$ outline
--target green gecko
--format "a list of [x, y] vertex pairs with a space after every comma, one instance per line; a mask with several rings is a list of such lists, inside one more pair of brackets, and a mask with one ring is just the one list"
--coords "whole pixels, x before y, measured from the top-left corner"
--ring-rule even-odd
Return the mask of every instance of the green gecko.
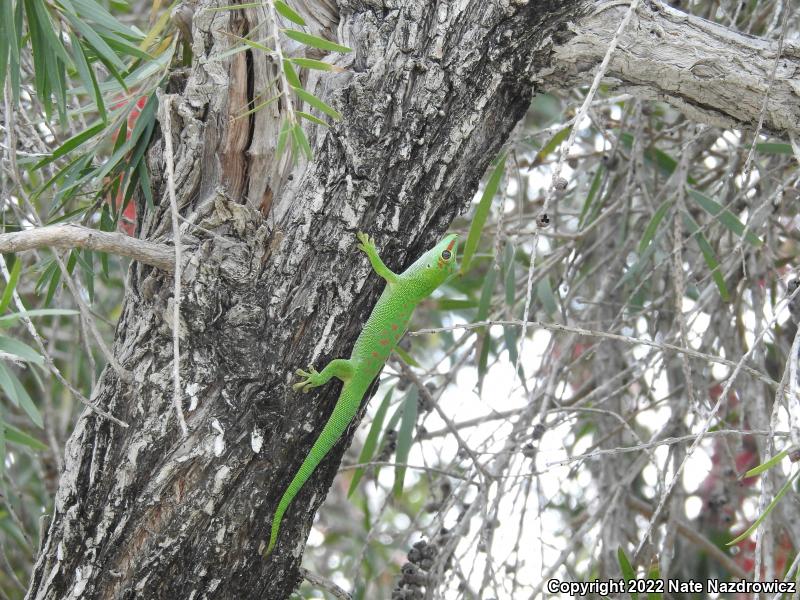
[[320, 373], [310, 366], [308, 372], [298, 369], [295, 373], [305, 379], [293, 385], [294, 389], [306, 392], [313, 388], [322, 386], [335, 376], [345, 382], [332, 413], [318, 438], [282, 497], [273, 517], [270, 539], [265, 555], [270, 554], [276, 544], [283, 515], [296, 495], [320, 463], [342, 435], [354, 417], [369, 386], [382, 369], [391, 352], [405, 332], [415, 306], [456, 273], [457, 234], [450, 234], [425, 253], [401, 274], [393, 273], [381, 260], [373, 239], [360, 231], [356, 236], [360, 242], [358, 248], [365, 252], [375, 272], [386, 281], [386, 286], [356, 341], [350, 359], [333, 359]]

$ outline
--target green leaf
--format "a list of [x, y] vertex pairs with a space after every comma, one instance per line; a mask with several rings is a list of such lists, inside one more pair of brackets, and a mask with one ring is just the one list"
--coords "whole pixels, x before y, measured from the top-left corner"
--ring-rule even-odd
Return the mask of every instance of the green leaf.
[[300, 124], [298, 123], [292, 127], [292, 134], [294, 141], [299, 149], [306, 157], [310, 161], [313, 157], [313, 153], [307, 138]]
[[484, 227], [490, 211], [492, 201], [498, 189], [505, 168], [506, 154], [502, 152], [494, 167], [485, 187], [474, 216], [464, 248], [461, 264], [461, 274], [467, 273], [473, 256], [477, 248]]
[[312, 94], [308, 92], [300, 87], [293, 87], [293, 89], [300, 99], [306, 102], [313, 107], [328, 115], [333, 119], [337, 121], [342, 120], [342, 115], [337, 111]]
[[42, 365], [44, 361], [43, 357], [31, 347], [15, 339], [5, 336], [0, 336], [0, 351], [2, 351], [20, 357], [23, 361], [31, 362], [38, 365]]
[[322, 120], [311, 114], [301, 111], [295, 111], [295, 114], [300, 117], [318, 125], [328, 128], [329, 124]]
[[[377, 447], [378, 437], [382, 429], [383, 424], [394, 390], [394, 386], [387, 391], [377, 410], [358, 460], [358, 464], [364, 464], [371, 461], [375, 453]], [[364, 473], [364, 468], [357, 468], [354, 473], [348, 492], [348, 497], [350, 497], [356, 489]]]
[[758, 152], [766, 154], [792, 155], [793, 153], [790, 143], [770, 142], [763, 142], [755, 144]]
[[[0, 386], [16, 405], [20, 406], [23, 409], [34, 424], [41, 428], [43, 427], [43, 420], [41, 414], [35, 405], [24, 387], [14, 374], [0, 361]], [[9, 390], [9, 385], [13, 390]]]
[[725, 544], [728, 546], [734, 545], [749, 537], [766, 518], [785, 494], [791, 489], [792, 485], [800, 473], [800, 471], [797, 471], [787, 479], [785, 483], [761, 515], [741, 534]]
[[[651, 566], [647, 574], [648, 580], [656, 581], [662, 578], [660, 576], [660, 572], [657, 562]], [[656, 591], [652, 591], [647, 593], [648, 600], [662, 600], [663, 596], [661, 592]]]
[[4, 313], [7, 309], [13, 297], [13, 293], [16, 287], [22, 267], [22, 261], [17, 257], [11, 270], [9, 280], [7, 283], [2, 296], [0, 299], [0, 314]]
[[102, 122], [98, 122], [83, 131], [68, 139], [62, 144], [49, 156], [35, 164], [32, 168], [35, 170], [40, 169], [72, 151], [84, 143], [105, 130], [106, 124]]
[[406, 351], [400, 346], [396, 346], [393, 350], [402, 361], [408, 365], [412, 367], [420, 367], [419, 363]]
[[418, 403], [418, 390], [414, 384], [409, 390], [403, 403], [403, 407], [402, 418], [398, 435], [396, 454], [396, 461], [398, 464], [395, 469], [395, 477], [393, 489], [393, 493], [395, 497], [399, 497], [402, 493], [406, 467], [401, 465], [406, 465], [413, 441], [413, 436], [417, 418]]
[[572, 127], [565, 127], [553, 135], [551, 139], [547, 142], [537, 154], [535, 158], [535, 163], [541, 162], [545, 158], [551, 153], [563, 142], [568, 138], [571, 128]]
[[118, 55], [102, 37], [96, 31], [96, 30], [82, 20], [66, 12], [65, 15], [75, 29], [82, 35], [86, 42], [97, 55], [104, 60], [104, 64], [110, 65], [119, 72], [125, 72], [127, 69], [126, 65]]
[[71, 316], [79, 314], [78, 311], [70, 309], [35, 309], [20, 313], [13, 313], [0, 317], [0, 327], [7, 327], [12, 325], [19, 319], [25, 316], [30, 318], [44, 316]]
[[590, 210], [601, 186], [603, 179], [604, 172], [605, 172], [603, 167], [599, 167], [596, 172], [592, 181], [589, 192], [583, 205], [581, 211], [579, 218], [579, 224], [582, 228], [584, 226], [586, 217]]
[[310, 34], [296, 30], [290, 29], [283, 29], [282, 32], [289, 38], [311, 47], [332, 52], [347, 53], [352, 51], [350, 48]]
[[[636, 579], [636, 573], [629, 561], [622, 547], [619, 546], [617, 554], [618, 561], [620, 565], [621, 572], [626, 582]], [[638, 594], [635, 592], [630, 592], [631, 600], [638, 600]]]
[[[476, 316], [476, 321], [480, 322], [487, 319], [491, 308], [491, 303], [495, 287], [498, 272], [492, 265], [487, 273], [482, 288], [478, 309]], [[488, 356], [491, 343], [490, 332], [488, 326], [479, 327], [478, 333], [480, 341], [480, 351], [478, 363], [478, 385], [480, 390], [488, 365]]]
[[516, 249], [509, 241], [505, 247], [504, 253], [505, 253], [503, 265], [504, 271], [504, 281], [505, 303], [507, 307], [511, 310], [515, 304], [516, 298], [515, 257], [516, 253]]
[[278, 138], [278, 143], [276, 149], [276, 155], [279, 159], [281, 157], [286, 146], [286, 144], [290, 134], [292, 125], [290, 121], [287, 119], [283, 122]]
[[302, 26], [307, 25], [303, 18], [285, 3], [281, 0], [274, 0], [273, 4], [277, 12], [282, 16], [290, 21]]
[[550, 283], [549, 277], [544, 277], [537, 283], [536, 288], [537, 296], [542, 303], [543, 307], [550, 317], [558, 312], [558, 307], [556, 299]]
[[658, 208], [646, 227], [638, 247], [638, 253], [641, 255], [647, 249], [654, 238], [660, 224], [672, 204], [671, 200], [665, 200]]
[[37, 439], [18, 429], [7, 423], [3, 425], [2, 421], [0, 421], [0, 429], [5, 429], [5, 437], [8, 442], [28, 447], [34, 450], [44, 451], [49, 449], [46, 445]]
[[764, 243], [752, 231], [748, 230], [745, 235], [745, 226], [731, 211], [725, 208], [714, 200], [706, 195], [694, 189], [687, 188], [690, 196], [707, 212], [714, 217], [724, 226], [730, 231], [739, 237], [744, 236], [747, 241], [754, 246], [759, 247]]
[[472, 309], [478, 307], [478, 301], [467, 299], [457, 299], [441, 298], [434, 301], [433, 309], [437, 310], [448, 311]]
[[697, 223], [688, 212], [682, 210], [682, 215], [686, 226], [692, 234], [697, 243], [707, 265], [710, 269], [712, 278], [717, 286], [721, 297], [726, 302], [730, 302], [730, 295], [727, 289], [720, 265], [713, 249], [701, 231]]
[[340, 71], [341, 69], [329, 63], [315, 59], [303, 58], [290, 58], [291, 63], [303, 68], [325, 71]]
[[752, 477], [760, 474], [770, 469], [780, 463], [789, 453], [789, 449], [785, 449], [765, 462], [749, 470], [744, 474], [744, 478]]
[[81, 80], [85, 88], [90, 91], [99, 115], [104, 124], [107, 120], [107, 116], [104, 99], [93, 70], [77, 37], [71, 31], [70, 35], [72, 50], [73, 60]]
[[289, 85], [293, 88], [302, 88], [302, 84], [292, 64], [288, 59], [284, 59], [282, 63], [283, 67], [284, 74]]
[[[6, 425], [3, 419], [2, 411], [0, 411], [0, 480], [2, 475], [5, 471], [6, 451]], [[0, 521], [3, 517], [2, 511], [0, 511]], [[3, 69], [5, 66], [3, 64]]]

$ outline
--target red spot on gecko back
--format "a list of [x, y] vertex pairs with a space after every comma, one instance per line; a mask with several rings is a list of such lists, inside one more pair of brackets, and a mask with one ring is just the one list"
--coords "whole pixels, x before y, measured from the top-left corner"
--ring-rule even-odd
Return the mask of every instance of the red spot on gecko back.
[[373, 355], [371, 356], [377, 358], [378, 356], [378, 355], [377, 351], [373, 351], [371, 354]]
[[392, 330], [395, 331], [398, 329], [398, 325], [394, 323], [392, 323], [391, 326]]
[[389, 341], [388, 339], [382, 339], [378, 342], [382, 345], [388, 345]]

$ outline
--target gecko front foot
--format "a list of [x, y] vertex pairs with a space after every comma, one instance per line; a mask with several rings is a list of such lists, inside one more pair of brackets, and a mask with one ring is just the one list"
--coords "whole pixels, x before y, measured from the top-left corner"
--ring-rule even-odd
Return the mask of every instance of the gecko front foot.
[[360, 243], [357, 246], [358, 249], [363, 251], [369, 256], [373, 253], [377, 255], [377, 248], [375, 242], [373, 238], [367, 234], [362, 232], [357, 232], [356, 236]]
[[292, 386], [294, 390], [307, 392], [311, 389], [319, 386], [324, 383], [320, 374], [313, 366], [309, 365], [307, 372], [301, 369], [296, 369], [296, 375], [297, 375], [305, 379], [296, 383]]

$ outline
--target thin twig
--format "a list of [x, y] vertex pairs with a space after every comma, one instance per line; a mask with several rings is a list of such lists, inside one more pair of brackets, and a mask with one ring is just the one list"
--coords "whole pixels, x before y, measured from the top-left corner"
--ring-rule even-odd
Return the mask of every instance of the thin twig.
[[[608, 339], [634, 345], [643, 345], [684, 354], [688, 356], [731, 367], [736, 367], [738, 363], [723, 358], [667, 343], [653, 341], [617, 334], [552, 323], [529, 320], [527, 325], [554, 331], [559, 331], [591, 337], [596, 337]], [[523, 322], [515, 320], [495, 320], [461, 324], [440, 328], [426, 328], [407, 333], [412, 336], [435, 333], [460, 329], [473, 329], [486, 326], [497, 325], [504, 325], [523, 326]], [[768, 376], [750, 367], [742, 366], [741, 369], [757, 379], [776, 389], [779, 384]]]
[[352, 600], [352, 596], [333, 582], [317, 574], [313, 573], [306, 568], [300, 567], [299, 572], [304, 579], [313, 585], [323, 589], [331, 594], [338, 599], [343, 600]]
[[160, 120], [164, 133], [166, 172], [172, 220], [172, 226], [174, 249], [174, 267], [173, 320], [173, 405], [183, 438], [188, 438], [188, 429], [181, 403], [180, 354], [180, 316], [181, 294], [181, 270], [182, 246], [174, 177], [174, 157], [172, 144], [171, 123], [171, 112], [172, 96], [162, 93], [158, 91], [161, 116]]
[[[622, 20], [613, 38], [609, 44], [603, 60], [598, 68], [591, 86], [575, 118], [568, 138], [561, 148], [558, 160], [555, 165], [552, 174], [551, 181], [544, 198], [541, 214], [546, 215], [560, 179], [561, 170], [576, 137], [581, 123], [586, 115], [602, 79], [607, 69], [620, 37], [638, 6], [640, 0], [632, 0], [625, 16]], [[537, 227], [534, 233], [527, 280], [525, 304], [524, 306], [518, 353], [513, 372], [515, 378], [519, 370], [519, 366], [522, 359], [533, 292], [533, 281], [539, 237], [540, 227]], [[609, 8], [605, 6], [600, 9]]]
[[[548, 468], [556, 466], [564, 466], [573, 463], [605, 455], [614, 455], [641, 451], [661, 446], [668, 446], [696, 440], [699, 434], [689, 434], [684, 436], [664, 438], [656, 441], [629, 446], [606, 449], [599, 449], [587, 453], [556, 461], [548, 462], [544, 465]], [[726, 429], [710, 431], [705, 434], [706, 438], [733, 435], [754, 435], [767, 436], [790, 437], [790, 432], [772, 432], [768, 430], [734, 430]]]

